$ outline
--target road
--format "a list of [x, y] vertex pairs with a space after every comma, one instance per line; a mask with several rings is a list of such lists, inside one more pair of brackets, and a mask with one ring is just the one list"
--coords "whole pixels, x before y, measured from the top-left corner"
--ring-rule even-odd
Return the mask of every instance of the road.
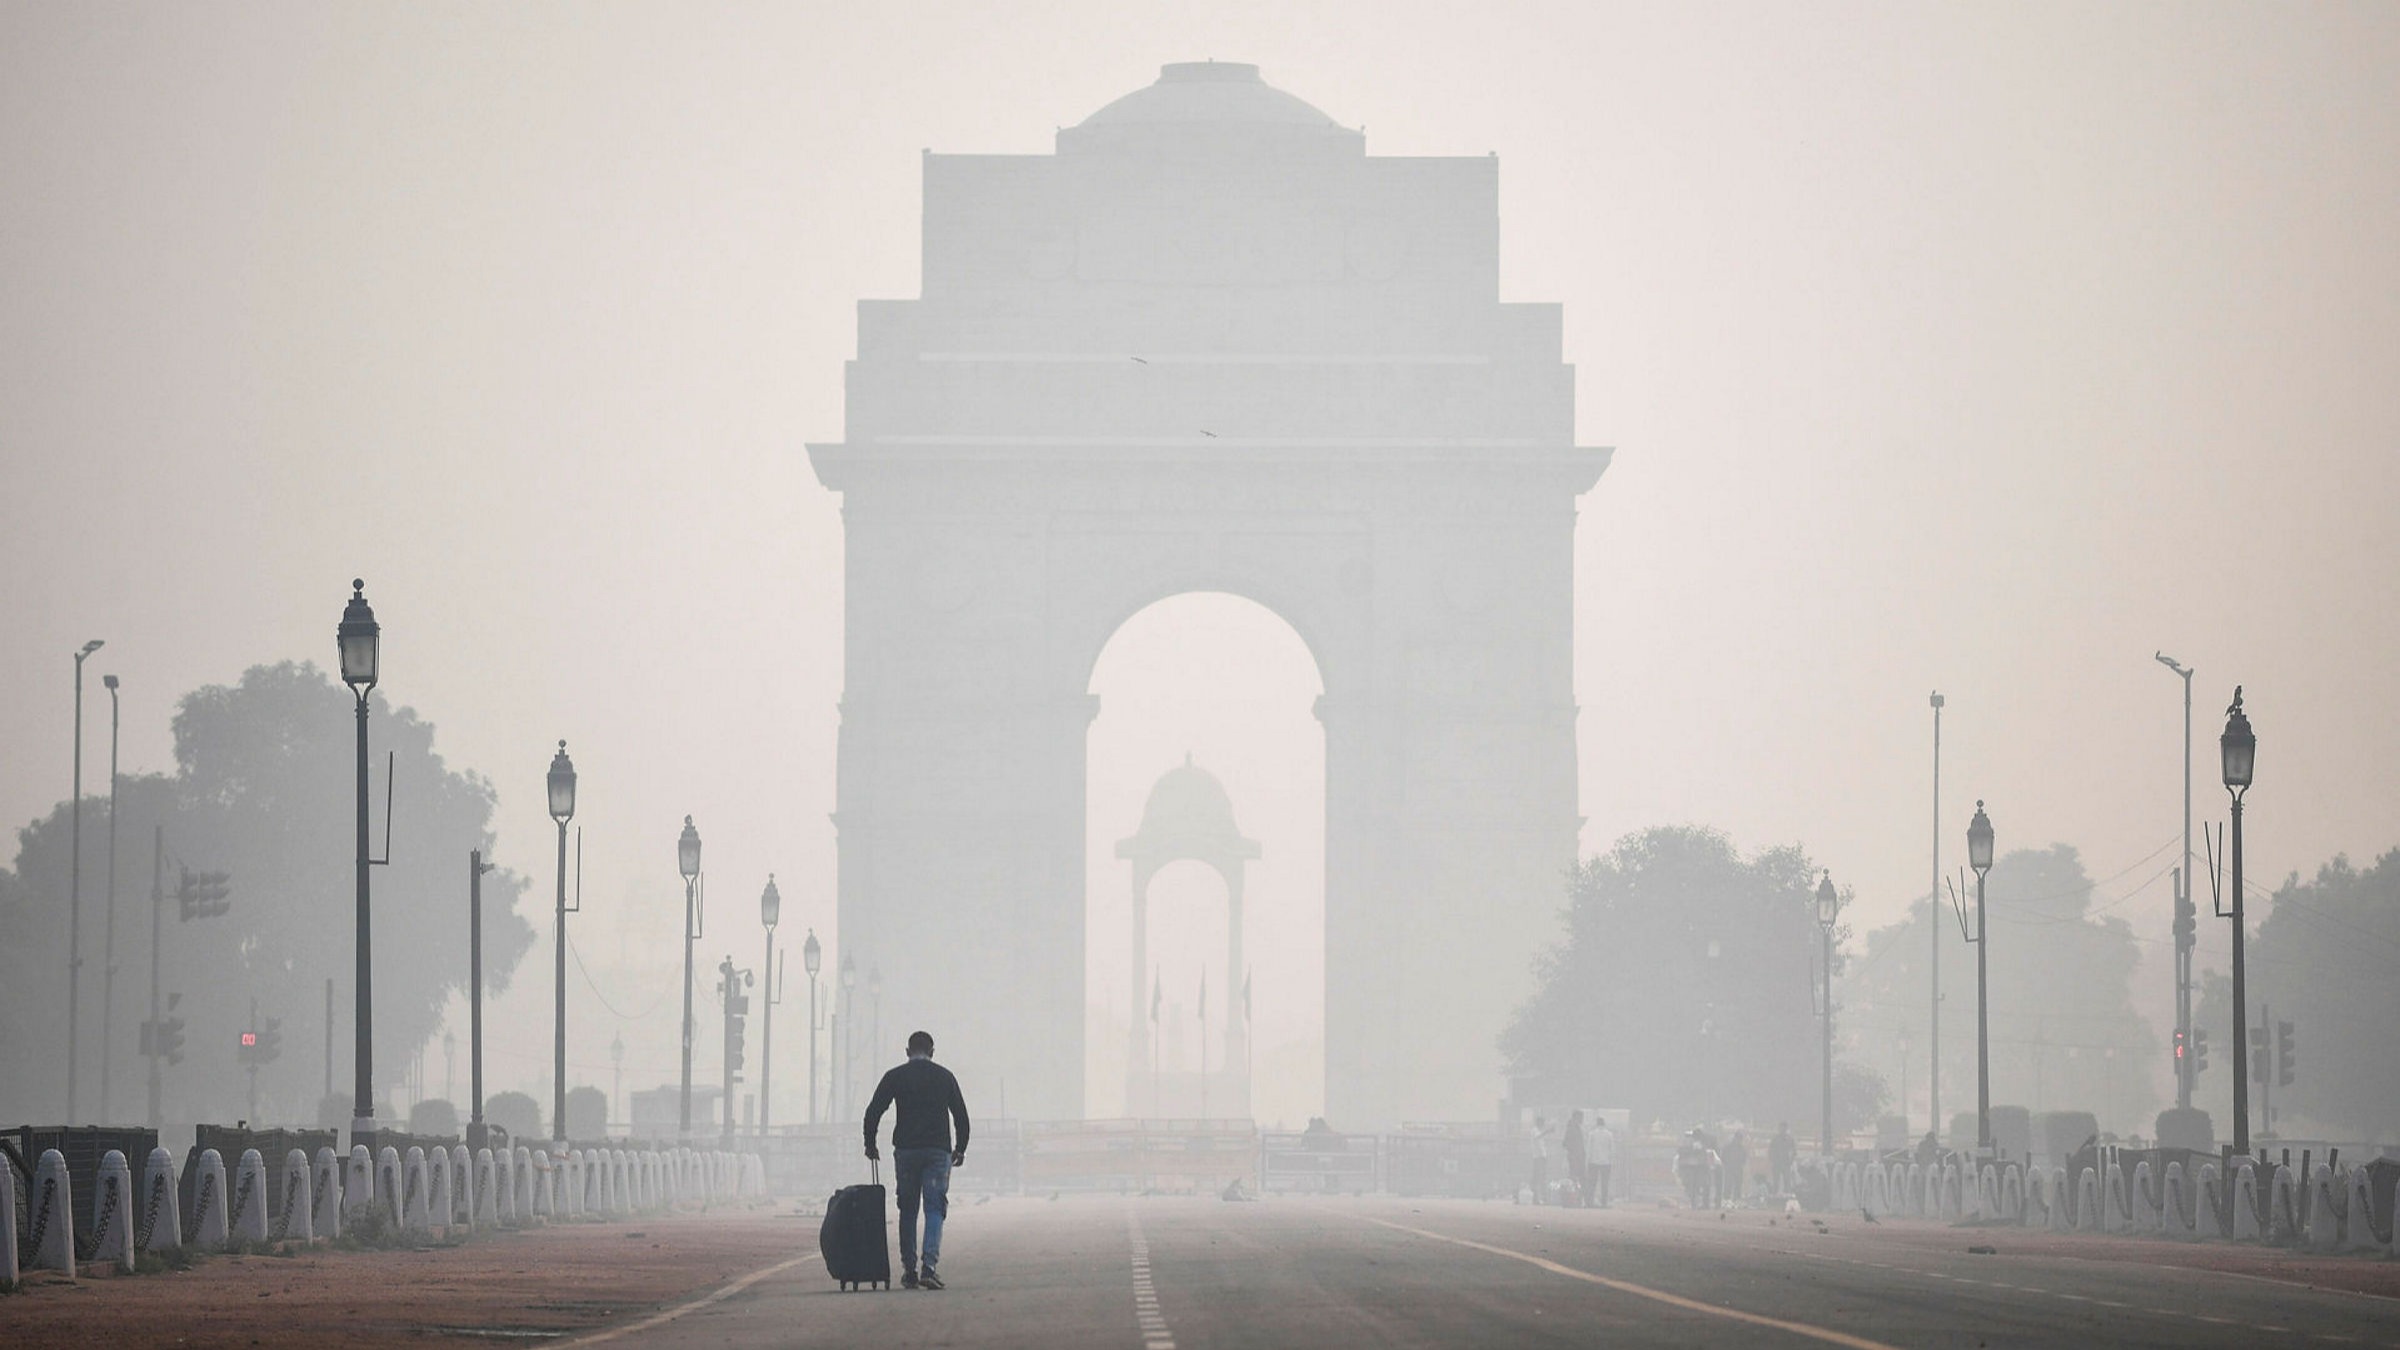
[[[1466, 1202], [1278, 1199], [1255, 1203], [1163, 1198], [1010, 1199], [953, 1209], [942, 1292], [837, 1292], [811, 1250], [760, 1253], [761, 1276], [575, 1342], [689, 1348], [835, 1345], [1061, 1347], [1198, 1350], [1202, 1347], [1733, 1346], [1964, 1347], [2353, 1345], [2400, 1348], [2400, 1301], [2275, 1278], [2138, 1259], [2145, 1245], [1892, 1221], [1870, 1227], [1847, 1215], [1821, 1232], [1813, 1221], [1642, 1209], [1563, 1211]], [[2146, 1245], [2158, 1260], [2284, 1268], [2272, 1252]], [[2390, 1285], [2387, 1264], [2355, 1260], [2348, 1268], [2313, 1267], [2353, 1286]]]

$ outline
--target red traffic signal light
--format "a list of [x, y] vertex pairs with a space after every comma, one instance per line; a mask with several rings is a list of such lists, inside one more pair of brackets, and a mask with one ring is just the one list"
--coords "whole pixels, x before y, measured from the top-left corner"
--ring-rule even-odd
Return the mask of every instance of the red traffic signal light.
[[240, 1043], [243, 1048], [254, 1048], [257, 1043], [256, 1033], [245, 1031], [240, 1035]]

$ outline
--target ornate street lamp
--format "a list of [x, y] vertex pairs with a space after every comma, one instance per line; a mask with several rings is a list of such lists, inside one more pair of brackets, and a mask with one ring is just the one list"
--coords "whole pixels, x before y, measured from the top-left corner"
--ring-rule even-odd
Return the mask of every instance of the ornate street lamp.
[[821, 967], [822, 949], [818, 939], [811, 928], [804, 944], [804, 969], [810, 984], [809, 1118], [811, 1125], [819, 1123], [819, 1071], [818, 1052], [819, 1036], [823, 1029], [818, 1000], [818, 975]]
[[680, 1137], [688, 1142], [691, 1134], [691, 1090], [693, 1045], [695, 1034], [693, 1014], [694, 959], [693, 944], [701, 935], [695, 885], [701, 873], [701, 840], [691, 817], [687, 814], [678, 843], [679, 870], [686, 884], [685, 938], [681, 1064]]
[[1975, 939], [1978, 969], [1978, 1162], [1991, 1159], [1993, 1147], [1990, 1118], [1988, 1017], [1988, 958], [1985, 880], [1993, 864], [1994, 832], [1980, 798], [1968, 830], [1969, 865], [1977, 877], [1976, 890], [1977, 910]]
[[566, 1139], [566, 917], [568, 913], [566, 877], [567, 851], [567, 826], [575, 811], [577, 776], [562, 739], [547, 772], [547, 792], [549, 812], [557, 825], [554, 1046], [554, 1121], [559, 1139]]
[[763, 1138], [767, 1132], [770, 1112], [772, 1007], [781, 1000], [781, 981], [776, 958], [775, 931], [780, 918], [781, 896], [771, 872], [760, 902], [762, 923], [766, 931], [766, 958], [761, 970], [767, 976], [767, 988], [762, 991], [762, 1030], [759, 1078], [759, 1134]]
[[1833, 940], [1841, 903], [1840, 897], [1826, 872], [1815, 894], [1815, 916], [1822, 935], [1822, 964], [1824, 991], [1822, 1011], [1823, 1031], [1823, 1111], [1821, 1133], [1822, 1151], [1829, 1158], [1833, 1152], [1833, 994], [1832, 972]]
[[372, 1077], [372, 1013], [368, 745], [368, 698], [379, 681], [380, 627], [363, 593], [363, 580], [353, 580], [354, 590], [336, 631], [341, 678], [355, 695], [356, 765], [354, 1096], [353, 1141], [375, 1129]]
[[2233, 1061], [2235, 1155], [2241, 1156], [2249, 1153], [2249, 1059], [2242, 1042], [2247, 1027], [2243, 861], [2243, 813], [2245, 796], [2252, 783], [2255, 753], [2255, 736], [2243, 706], [2242, 687], [2237, 685], [2220, 740], [2222, 779], [2231, 799], [2231, 838], [2229, 856], [2232, 897], [2232, 985], [2234, 1038]]

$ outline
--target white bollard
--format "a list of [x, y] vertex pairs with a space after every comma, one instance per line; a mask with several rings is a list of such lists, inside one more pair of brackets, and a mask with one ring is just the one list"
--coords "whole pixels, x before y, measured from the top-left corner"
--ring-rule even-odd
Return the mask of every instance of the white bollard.
[[448, 1151], [436, 1144], [425, 1159], [426, 1174], [425, 1193], [428, 1225], [432, 1228], [447, 1230], [453, 1222], [455, 1203]]
[[378, 1151], [374, 1176], [374, 1201], [383, 1213], [386, 1222], [393, 1230], [403, 1226], [405, 1211], [404, 1173], [401, 1158], [396, 1146], [386, 1145]]
[[493, 1151], [487, 1147], [476, 1150], [471, 1184], [473, 1197], [471, 1222], [473, 1226], [483, 1228], [496, 1228], [499, 1222], [497, 1179]]
[[13, 1166], [0, 1159], [0, 1291], [12, 1289], [20, 1282], [20, 1270], [16, 1213], [16, 1186]]
[[177, 1193], [177, 1174], [171, 1153], [163, 1148], [154, 1148], [147, 1159], [143, 1187], [143, 1229], [142, 1250], [153, 1253], [173, 1251], [182, 1247], [181, 1218]]
[[518, 1145], [513, 1148], [512, 1174], [514, 1223], [530, 1224], [537, 1213], [535, 1198], [537, 1181], [532, 1152], [528, 1146]]
[[315, 1161], [315, 1211], [313, 1225], [314, 1237], [332, 1241], [340, 1236], [343, 1206], [342, 1164], [330, 1147], [320, 1146]]
[[2235, 1240], [2256, 1240], [2262, 1237], [2257, 1213], [2256, 1176], [2257, 1167], [2247, 1159], [2237, 1159], [2234, 1184], [2233, 1221], [2233, 1236]]
[[309, 1161], [306, 1152], [294, 1147], [287, 1152], [283, 1175], [284, 1202], [277, 1226], [279, 1240], [314, 1241], [313, 1218], [314, 1203]]
[[533, 1153], [533, 1172], [536, 1187], [532, 1211], [538, 1217], [557, 1217], [555, 1176], [556, 1168], [546, 1147]]
[[516, 1218], [515, 1197], [514, 1149], [504, 1144], [491, 1150], [492, 1207], [497, 1223], [505, 1225], [514, 1223]]
[[2204, 1162], [2200, 1166], [2193, 1211], [2193, 1232], [2196, 1237], [2205, 1240], [2219, 1239], [2225, 1236], [2219, 1216], [2223, 1206], [2222, 1182], [2216, 1164]]
[[344, 1212], [346, 1220], [355, 1221], [374, 1206], [377, 1196], [377, 1167], [366, 1145], [354, 1144], [347, 1158], [347, 1168], [343, 1183]]
[[234, 1237], [244, 1242], [265, 1242], [268, 1232], [267, 1205], [267, 1177], [263, 1161], [257, 1149], [245, 1149], [238, 1162], [230, 1213]]
[[2367, 1173], [2364, 1167], [2345, 1167], [2347, 1198], [2342, 1246], [2346, 1251], [2373, 1250], [2379, 1246], [2374, 1233]]
[[2268, 1229], [2266, 1236], [2271, 1240], [2294, 1240], [2303, 1236], [2297, 1221], [2297, 1182], [2289, 1165], [2278, 1164], [2271, 1175]]
[[2181, 1239], [2193, 1237], [2192, 1205], [2187, 1176], [2180, 1160], [2167, 1163], [2162, 1186], [2162, 1220], [2165, 1231], [2169, 1236]]
[[2334, 1177], [2331, 1168], [2323, 1162], [2317, 1162], [2309, 1182], [2309, 1202], [2306, 1226], [2307, 1244], [2311, 1250], [2330, 1251], [2340, 1245], [2340, 1217], [2336, 1209]]
[[2063, 1166], [2054, 1166], [2047, 1172], [2046, 1191], [2051, 1231], [2064, 1232], [2073, 1230], [2076, 1212], [2076, 1199]]
[[459, 1225], [471, 1227], [476, 1223], [476, 1198], [488, 1185], [488, 1178], [478, 1177], [474, 1159], [463, 1143], [452, 1148], [452, 1170], [455, 1206], [452, 1220]]
[[198, 1175], [194, 1179], [193, 1229], [196, 1243], [202, 1250], [222, 1250], [227, 1244], [230, 1231], [227, 1185], [221, 1154], [213, 1148], [201, 1152]]
[[76, 1276], [74, 1227], [71, 1186], [62, 1152], [52, 1148], [40, 1155], [28, 1200], [27, 1244], [32, 1250], [31, 1269], [59, 1270], [71, 1278]]
[[2131, 1230], [2140, 1233], [2151, 1233], [2164, 1227], [2158, 1213], [2149, 1203], [2149, 1187], [2152, 1173], [2147, 1159], [2137, 1163], [2133, 1176], [2129, 1200]]
[[93, 1261], [110, 1261], [118, 1273], [129, 1273], [134, 1265], [135, 1234], [132, 1199], [133, 1186], [130, 1168], [122, 1152], [114, 1149], [105, 1152], [98, 1176], [93, 1233]]
[[2085, 1167], [2077, 1175], [2074, 1228], [2079, 1231], [2093, 1231], [2101, 1226], [2101, 1200], [2098, 1176], [2093, 1168]]
[[411, 1145], [403, 1160], [402, 1185], [401, 1225], [404, 1231], [415, 1232], [429, 1231], [431, 1224], [428, 1189], [427, 1162], [421, 1146]]

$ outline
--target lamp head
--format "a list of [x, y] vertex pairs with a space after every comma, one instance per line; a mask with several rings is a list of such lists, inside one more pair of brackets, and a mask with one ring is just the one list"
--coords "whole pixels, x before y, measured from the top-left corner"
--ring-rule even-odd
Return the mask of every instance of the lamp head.
[[379, 627], [372, 610], [363, 593], [363, 580], [353, 579], [354, 593], [347, 605], [337, 630], [338, 648], [342, 679], [359, 697], [376, 685], [379, 677]]
[[2243, 708], [2243, 688], [2237, 685], [2232, 703], [2229, 707], [2225, 729], [2220, 739], [2223, 781], [2228, 790], [2238, 795], [2251, 786], [2254, 766], [2255, 738], [2250, 722]]
[[2184, 666], [2175, 658], [2166, 655], [2162, 652], [2154, 653], [2154, 659], [2172, 672], [2188, 679], [2192, 673], [2190, 669]]
[[85, 658], [105, 645], [102, 639], [93, 639], [86, 642], [77, 653], [78, 662]]
[[813, 977], [819, 973], [821, 967], [822, 949], [818, 939], [811, 928], [808, 934], [804, 946], [804, 965], [806, 973]]
[[577, 775], [566, 751], [566, 743], [561, 739], [548, 771], [547, 786], [549, 810], [554, 820], [563, 826], [575, 813]]
[[1935, 691], [1930, 694], [1929, 704], [1933, 709], [1938, 710], [1942, 709], [1946, 703], [1944, 696], [1939, 691]]
[[1840, 907], [1840, 896], [1830, 879], [1829, 870], [1821, 880], [1815, 896], [1817, 922], [1828, 930], [1834, 927]]
[[850, 954], [845, 954], [840, 969], [840, 981], [844, 988], [850, 988], [854, 986], [856, 981], [856, 970], [853, 958]]
[[1989, 871], [1993, 864], [1994, 834], [1992, 825], [1984, 810], [1984, 802], [1979, 798], [1975, 814], [1968, 829], [1969, 865], [1979, 876]]
[[113, 674], [105, 674], [103, 678], [104, 687], [113, 693], [119, 689], [119, 678]]
[[679, 872], [688, 882], [697, 878], [701, 869], [701, 841], [691, 816], [686, 815], [678, 843]]
[[762, 893], [760, 902], [763, 926], [771, 930], [778, 925], [782, 898], [772, 872], [770, 877]]

